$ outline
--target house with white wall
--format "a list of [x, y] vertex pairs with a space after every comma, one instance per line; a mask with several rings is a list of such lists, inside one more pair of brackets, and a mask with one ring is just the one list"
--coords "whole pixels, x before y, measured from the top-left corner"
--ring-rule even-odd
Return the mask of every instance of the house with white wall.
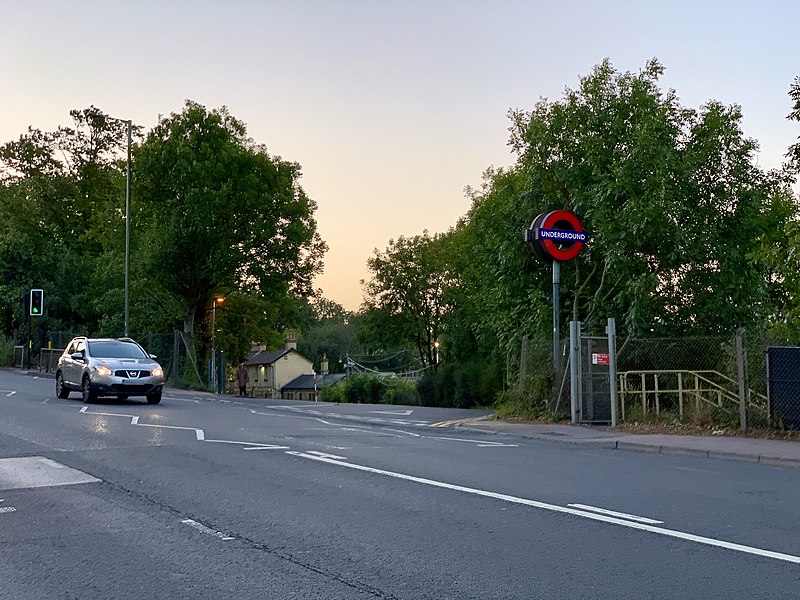
[[295, 379], [301, 375], [313, 372], [313, 363], [298, 352], [296, 348], [296, 338], [290, 334], [286, 339], [286, 344], [283, 349], [275, 350], [267, 350], [263, 348], [259, 348], [250, 353], [245, 363], [249, 374], [248, 395], [256, 397], [281, 398], [281, 388], [287, 383]]

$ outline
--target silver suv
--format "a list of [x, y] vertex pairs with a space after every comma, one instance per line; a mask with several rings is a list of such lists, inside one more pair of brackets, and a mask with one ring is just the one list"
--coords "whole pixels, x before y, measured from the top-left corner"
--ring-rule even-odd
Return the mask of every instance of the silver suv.
[[71, 391], [80, 391], [84, 402], [89, 403], [96, 401], [99, 396], [114, 396], [124, 400], [131, 396], [145, 396], [149, 404], [157, 404], [161, 401], [163, 384], [165, 380], [163, 369], [156, 360], [155, 355], [149, 355], [140, 345], [130, 338], [108, 339], [98, 339], [82, 337], [76, 337], [68, 345], [59, 360], [56, 371], [56, 393], [59, 398], [67, 399]]

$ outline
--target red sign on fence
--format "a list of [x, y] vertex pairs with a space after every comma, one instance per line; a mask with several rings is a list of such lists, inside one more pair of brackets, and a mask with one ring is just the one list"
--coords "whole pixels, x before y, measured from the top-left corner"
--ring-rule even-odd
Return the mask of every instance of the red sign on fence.
[[610, 357], [608, 353], [592, 353], [592, 365], [610, 365]]

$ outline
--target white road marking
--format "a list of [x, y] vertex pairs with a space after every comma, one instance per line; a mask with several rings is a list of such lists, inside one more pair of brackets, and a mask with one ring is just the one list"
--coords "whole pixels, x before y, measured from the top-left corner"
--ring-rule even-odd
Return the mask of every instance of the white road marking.
[[455, 441], [460, 442], [473, 443], [477, 445], [477, 447], [519, 447], [515, 444], [505, 444], [497, 442], [460, 438], [437, 436], [424, 436], [428, 439], [432, 439], [448, 441]]
[[195, 431], [197, 441], [204, 441], [205, 437], [202, 429], [190, 427], [186, 427], [141, 423], [139, 423], [139, 417], [135, 415], [99, 412], [88, 412], [88, 406], [84, 406], [78, 412], [90, 415], [106, 416], [130, 418], [131, 422], [130, 424], [135, 426], [156, 428]]
[[196, 439], [199, 441], [204, 441], [204, 430], [190, 427], [173, 426], [165, 425], [161, 425], [142, 423], [131, 423], [142, 427], [161, 428], [166, 429], [181, 430], [194, 431], [196, 434]]
[[0, 507], [0, 514], [16, 512], [16, 508], [9, 506], [7, 507]]
[[414, 437], [424, 437], [420, 434], [418, 434], [411, 432], [389, 428], [386, 429], [386, 430]]
[[322, 452], [316, 451], [308, 451], [307, 453], [325, 458], [329, 458], [335, 460], [346, 460], [348, 457], [339, 456]]
[[200, 405], [200, 401], [196, 399], [191, 399], [183, 398], [172, 396], [165, 396], [165, 398], [170, 400], [171, 401], [177, 401], [192, 402]]
[[396, 411], [385, 411], [373, 410], [369, 413], [382, 414], [400, 416], [408, 416], [412, 414], [414, 410]]
[[253, 442], [236, 441], [226, 440], [209, 439], [204, 441], [211, 443], [216, 443], [237, 445], [248, 446], [243, 450], [254, 450], [277, 449], [287, 449], [290, 447], [286, 446], [264, 444]]
[[0, 459], [0, 490], [58, 486], [100, 482], [101, 480], [86, 473], [69, 467], [45, 457], [37, 456], [9, 458]]
[[633, 515], [587, 505], [574, 503], [567, 506], [580, 509], [630, 520], [650, 524], [663, 524], [663, 521]]
[[182, 520], [181, 522], [190, 526], [197, 530], [207, 534], [212, 535], [219, 538], [224, 541], [234, 540], [236, 537], [228, 536], [221, 532], [214, 530], [203, 524], [192, 519], [187, 519]]
[[16, 394], [18, 392], [14, 391], [10, 391], [5, 395], [8, 397], [10, 397]]
[[744, 553], [783, 561], [800, 565], [800, 556], [792, 555], [758, 548], [655, 526], [621, 519], [614, 517], [499, 493], [456, 485], [438, 481], [336, 460], [329, 459], [305, 453], [287, 452], [289, 454], [316, 461], [421, 484], [476, 495], [564, 514], [581, 517], [665, 536]]

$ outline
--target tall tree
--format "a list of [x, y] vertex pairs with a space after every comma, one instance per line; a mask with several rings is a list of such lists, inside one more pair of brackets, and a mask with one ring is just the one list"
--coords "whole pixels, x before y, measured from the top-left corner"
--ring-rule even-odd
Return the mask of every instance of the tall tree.
[[14, 298], [14, 304], [18, 303], [19, 289], [32, 286], [46, 288], [46, 322], [50, 328], [79, 329], [83, 331], [97, 331], [106, 323], [122, 322], [122, 270], [124, 218], [124, 164], [121, 160], [126, 142], [125, 126], [93, 106], [86, 109], [70, 111], [73, 127], [60, 127], [53, 133], [31, 128], [16, 141], [9, 142], [0, 147], [0, 182], [4, 189], [0, 197], [0, 267], [4, 272], [4, 297]]
[[[787, 117], [790, 120], [800, 122], [800, 76], [794, 78], [794, 80], [790, 87], [789, 96], [793, 103], [791, 111]], [[800, 135], [797, 142], [790, 147], [787, 156], [789, 159], [789, 165], [795, 174], [800, 173]]]
[[149, 272], [159, 272], [158, 283], [184, 305], [184, 331], [192, 333], [196, 316], [209, 306], [214, 293], [228, 293], [234, 290], [249, 290], [268, 298], [291, 294], [301, 297], [311, 295], [311, 280], [322, 269], [322, 257], [326, 247], [316, 230], [315, 202], [308, 197], [299, 183], [301, 172], [299, 165], [268, 154], [267, 149], [247, 137], [245, 124], [231, 116], [226, 107], [210, 110], [195, 102], [187, 101], [182, 111], [161, 119], [137, 150], [135, 179], [143, 265]]
[[388, 326], [398, 336], [398, 340], [415, 346], [422, 366], [428, 366], [436, 364], [436, 345], [439, 341], [444, 314], [447, 310], [444, 299], [446, 289], [452, 284], [452, 272], [447, 263], [449, 256], [446, 236], [439, 234], [432, 236], [426, 231], [421, 235], [408, 238], [402, 236], [395, 240], [390, 240], [389, 245], [383, 252], [377, 250], [366, 262], [373, 277], [364, 283], [365, 297], [365, 310], [386, 317]]

